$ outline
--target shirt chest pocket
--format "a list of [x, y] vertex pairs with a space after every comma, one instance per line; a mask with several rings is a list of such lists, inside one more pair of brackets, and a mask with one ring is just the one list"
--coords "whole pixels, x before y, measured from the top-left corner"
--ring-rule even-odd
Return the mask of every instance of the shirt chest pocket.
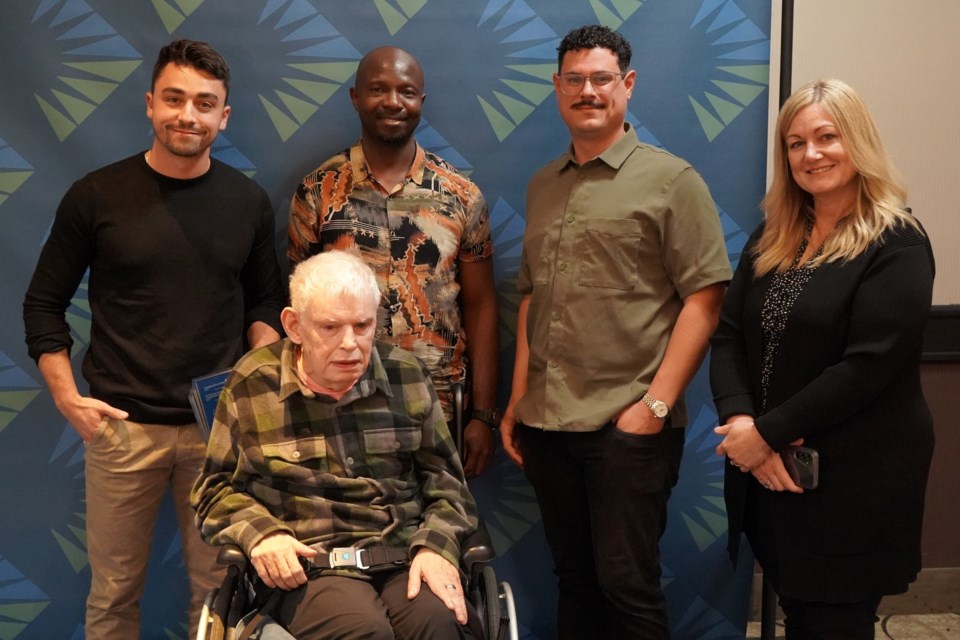
[[363, 440], [366, 453], [370, 455], [386, 455], [404, 452], [412, 452], [420, 449], [422, 433], [418, 427], [397, 429], [393, 428], [387, 429], [375, 429], [363, 431]]
[[317, 471], [328, 471], [326, 442], [323, 436], [305, 438], [285, 442], [261, 445], [265, 463], [270, 467], [271, 472], [276, 472], [292, 465], [299, 467], [304, 467]]
[[612, 218], [598, 218], [587, 221], [579, 253], [581, 258], [578, 282], [580, 286], [613, 288], [628, 290], [634, 288], [639, 281], [638, 262], [641, 247], [642, 231], [640, 222], [632, 219]]

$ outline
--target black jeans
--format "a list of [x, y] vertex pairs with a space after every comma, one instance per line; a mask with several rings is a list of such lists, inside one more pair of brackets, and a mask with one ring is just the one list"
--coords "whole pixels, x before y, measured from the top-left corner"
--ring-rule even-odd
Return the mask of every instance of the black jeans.
[[582, 433], [550, 432], [523, 426], [518, 429], [525, 474], [536, 492], [559, 586], [558, 635], [563, 640], [604, 638], [657, 640], [669, 638], [666, 608], [660, 584], [661, 575], [659, 541], [666, 527], [667, 501], [678, 476], [684, 441], [684, 430], [667, 427], [657, 435], [631, 435], [608, 423], [599, 431]]

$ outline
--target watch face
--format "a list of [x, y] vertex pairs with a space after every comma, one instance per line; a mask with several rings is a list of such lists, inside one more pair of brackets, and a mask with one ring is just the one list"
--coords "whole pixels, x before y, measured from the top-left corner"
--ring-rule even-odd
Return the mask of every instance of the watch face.
[[654, 415], [658, 418], [665, 418], [668, 413], [668, 409], [665, 403], [661, 401], [655, 401], [652, 408]]

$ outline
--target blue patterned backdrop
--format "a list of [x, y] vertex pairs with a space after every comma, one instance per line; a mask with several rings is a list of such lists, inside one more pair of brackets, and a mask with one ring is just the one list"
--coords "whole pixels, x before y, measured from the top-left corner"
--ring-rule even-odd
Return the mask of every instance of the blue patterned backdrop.
[[[283, 252], [288, 201], [299, 179], [322, 160], [356, 140], [360, 130], [347, 94], [358, 60], [370, 47], [397, 44], [417, 56], [425, 69], [428, 97], [417, 139], [471, 175], [484, 192], [492, 212], [503, 346], [501, 401], [506, 403], [518, 296], [514, 287], [524, 220], [524, 189], [532, 172], [564, 149], [569, 139], [555, 108], [551, 82], [559, 39], [572, 27], [599, 22], [621, 30], [633, 44], [638, 79], [628, 116], [645, 141], [662, 146], [692, 162], [709, 184], [722, 218], [731, 259], [736, 262], [748, 231], [757, 223], [764, 181], [769, 50], [769, 0], [6, 0], [0, 4], [0, 296], [0, 540], [0, 638], [81, 639], [84, 601], [89, 579], [84, 528], [83, 445], [56, 410], [23, 343], [20, 302], [60, 198], [71, 183], [90, 170], [149, 147], [152, 136], [143, 99], [158, 48], [176, 36], [208, 40], [225, 55], [233, 70], [231, 125], [216, 142], [213, 154], [258, 180], [271, 195], [277, 218], [277, 246]], [[746, 621], [750, 564], [734, 574], [724, 552], [726, 527], [722, 496], [722, 461], [713, 455], [715, 415], [702, 371], [689, 392], [692, 419], [683, 465], [664, 541], [664, 581], [676, 638], [739, 638]], [[517, 594], [522, 637], [553, 637], [555, 588], [532, 489], [501, 453], [483, 477], [472, 484], [500, 555], [494, 566]], [[172, 507], [167, 503], [155, 537], [144, 615], [145, 638], [185, 638], [186, 587]], [[77, 369], [89, 334], [89, 309], [83, 284], [68, 312], [78, 347], [72, 356]]]

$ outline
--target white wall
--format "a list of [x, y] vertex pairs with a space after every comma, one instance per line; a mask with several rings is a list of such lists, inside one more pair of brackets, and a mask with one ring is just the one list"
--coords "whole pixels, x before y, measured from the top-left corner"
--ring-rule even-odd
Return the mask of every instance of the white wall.
[[[794, 18], [792, 81], [793, 88], [820, 77], [836, 77], [852, 85], [870, 106], [888, 150], [906, 181], [910, 206], [929, 232], [937, 261], [937, 276], [934, 291], [934, 305], [960, 304], [960, 83], [960, 0], [794, 0]], [[772, 57], [779, 54], [781, 0], [772, 0], [771, 111], [775, 120], [778, 91], [773, 82], [780, 66]]]

